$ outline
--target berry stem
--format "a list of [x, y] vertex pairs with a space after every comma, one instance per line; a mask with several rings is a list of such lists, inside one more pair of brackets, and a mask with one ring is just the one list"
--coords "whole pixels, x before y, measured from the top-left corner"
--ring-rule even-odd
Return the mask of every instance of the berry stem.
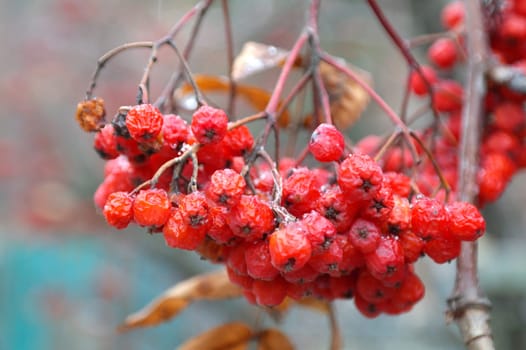
[[331, 333], [331, 339], [330, 350], [338, 350], [342, 349], [343, 342], [340, 329], [338, 323], [336, 315], [336, 311], [332, 302], [328, 302], [328, 311], [329, 309], [328, 316], [330, 325]]
[[[478, 189], [477, 178], [482, 120], [484, 111], [483, 104], [483, 99], [485, 92], [485, 75], [487, 67], [488, 54], [487, 37], [484, 27], [484, 18], [480, 0], [465, 0], [466, 30], [468, 49], [467, 78], [465, 89], [467, 98], [462, 113], [462, 122], [459, 155], [459, 173], [458, 190], [459, 200], [473, 203], [476, 199]], [[449, 315], [457, 324], [462, 334], [467, 348], [471, 350], [479, 350], [494, 349], [491, 329], [489, 324], [491, 304], [480, 288], [478, 276], [477, 242], [462, 242], [461, 252], [457, 260], [457, 266], [455, 286], [451, 296], [448, 300]]]
[[234, 106], [235, 108], [236, 86], [236, 82], [233, 78], [233, 71], [234, 53], [233, 34], [230, 13], [227, 0], [222, 0], [222, 7], [224, 20], [225, 32], [226, 48], [226, 52], [228, 68], [229, 88], [229, 92], [227, 110], [227, 114], [231, 119], [235, 113]]

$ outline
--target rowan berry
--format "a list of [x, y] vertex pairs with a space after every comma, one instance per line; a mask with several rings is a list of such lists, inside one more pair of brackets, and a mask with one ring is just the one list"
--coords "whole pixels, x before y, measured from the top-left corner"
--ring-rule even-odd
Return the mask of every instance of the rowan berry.
[[316, 206], [316, 211], [320, 213], [324, 217], [332, 222], [337, 232], [342, 233], [348, 231], [357, 213], [359, 206], [349, 200], [348, 196], [344, 194], [339, 186], [331, 186], [321, 193], [320, 197], [317, 201]]
[[221, 142], [224, 146], [225, 152], [228, 157], [244, 156], [244, 155], [249, 153], [252, 149], [254, 144], [254, 140], [249, 128], [245, 125], [241, 125], [241, 126], [228, 130]]
[[308, 264], [305, 264], [302, 268], [295, 270], [289, 271], [285, 271], [281, 273], [286, 281], [292, 284], [305, 284], [313, 281], [321, 274]]
[[393, 195], [397, 195], [406, 198], [410, 196], [411, 190], [411, 179], [403, 173], [395, 172], [384, 172], [384, 186], [387, 186], [391, 188]]
[[483, 235], [485, 230], [485, 221], [478, 209], [472, 204], [465, 202], [456, 202], [446, 204], [446, 210], [448, 211], [449, 221], [449, 230], [450, 234], [460, 240], [467, 241], [474, 241]]
[[94, 148], [101, 158], [109, 160], [110, 159], [114, 159], [118, 157], [119, 153], [117, 149], [117, 142], [116, 138], [112, 124], [107, 124], [95, 135], [94, 142]]
[[346, 194], [349, 195], [351, 201], [362, 201], [370, 199], [379, 189], [383, 180], [383, 175], [380, 167], [372, 158], [367, 155], [357, 154], [351, 154], [342, 162], [338, 168], [338, 176], [337, 180], [339, 185]]
[[76, 119], [80, 127], [85, 131], [90, 132], [97, 131], [102, 125], [106, 112], [104, 106], [104, 100], [100, 98], [94, 98], [90, 100], [86, 100], [78, 103], [76, 111]]
[[247, 264], [246, 263], [245, 252], [247, 245], [246, 243], [243, 243], [230, 247], [227, 259], [227, 266], [229, 267], [239, 275], [248, 276]]
[[[245, 289], [251, 289], [254, 279], [249, 276], [245, 275], [241, 275], [239, 274], [233, 269], [228, 265], [226, 265], [226, 268], [229, 279], [231, 282]], [[255, 300], [254, 298], [254, 302], [255, 304]]]
[[274, 219], [274, 215], [268, 204], [257, 197], [252, 195], [243, 195], [240, 200], [231, 210], [229, 225], [235, 235], [250, 241], [261, 239], [264, 235], [272, 232], [275, 226]]
[[436, 199], [427, 197], [418, 197], [413, 204], [411, 218], [411, 224], [413, 232], [426, 241], [432, 240], [444, 236], [447, 232], [449, 222], [448, 213], [445, 209], [443, 204]]
[[312, 172], [307, 168], [303, 167], [293, 169], [290, 175], [283, 180], [282, 201], [282, 205], [293, 215], [297, 217], [309, 212], [315, 208], [316, 200], [320, 197], [319, 184], [316, 183], [316, 179]]
[[404, 257], [401, 245], [397, 239], [387, 237], [383, 237], [379, 242], [375, 251], [365, 255], [365, 260], [367, 268], [371, 275], [377, 279], [382, 280], [386, 284], [392, 285], [397, 283], [399, 278], [404, 276], [402, 275], [405, 274], [404, 263]]
[[312, 256], [307, 263], [320, 273], [326, 273], [332, 276], [336, 277], [341, 275], [339, 269], [339, 265], [342, 260], [343, 256], [343, 250], [341, 246], [335, 241], [331, 241], [328, 245], [326, 249], [321, 251], [313, 251]]
[[127, 114], [125, 123], [131, 137], [138, 142], [146, 142], [151, 141], [157, 137], [162, 130], [163, 122], [163, 115], [156, 107], [150, 104], [141, 104], [131, 107]]
[[306, 264], [311, 257], [312, 248], [310, 243], [306, 236], [306, 233], [302, 225], [295, 223], [290, 223], [272, 233], [269, 240], [269, 247], [272, 264], [280, 271], [288, 272], [300, 269]]
[[217, 143], [223, 139], [227, 132], [228, 124], [228, 117], [224, 111], [210, 106], [206, 105], [202, 106], [194, 112], [191, 123], [191, 129], [197, 141], [202, 144], [208, 144]]
[[500, 26], [499, 27], [499, 32], [502, 37], [506, 40], [522, 40], [526, 39], [526, 19], [522, 16], [517, 15], [513, 14], [509, 14], [504, 17]]
[[180, 116], [172, 114], [167, 114], [163, 116], [162, 134], [164, 141], [168, 145], [173, 148], [178, 148], [183, 143], [187, 141], [189, 136], [189, 128], [185, 120], [183, 120]]
[[509, 157], [504, 154], [496, 152], [492, 152], [484, 155], [481, 158], [481, 165], [477, 175], [479, 187], [479, 202], [481, 206], [489, 202], [495, 201], [504, 191], [511, 177], [516, 170], [516, 167]]
[[231, 207], [237, 203], [240, 199], [245, 190], [246, 183], [243, 177], [238, 173], [231, 169], [226, 169], [216, 170], [212, 175], [209, 183], [206, 189], [206, 194], [208, 198], [217, 204], [229, 207]]
[[281, 304], [287, 295], [288, 283], [279, 276], [272, 281], [254, 280], [251, 290], [254, 295], [255, 295], [257, 304], [262, 306], [266, 306], [270, 307], [275, 306]]
[[164, 225], [167, 221], [170, 215], [171, 203], [165, 190], [159, 189], [146, 189], [139, 192], [136, 197], [133, 204], [133, 217], [135, 222], [141, 226], [151, 226], [156, 227]]
[[523, 130], [526, 125], [526, 113], [522, 105], [514, 102], [503, 102], [496, 106], [493, 112], [494, 115], [493, 122], [496, 127], [505, 131], [511, 132], [515, 132]]
[[201, 191], [195, 191], [182, 197], [179, 202], [179, 207], [187, 225], [197, 230], [202, 231], [206, 231], [210, 225], [209, 214], [209, 206], [205, 194]]
[[106, 220], [108, 224], [118, 229], [123, 229], [127, 227], [133, 218], [133, 197], [126, 192], [119, 191], [110, 194], [104, 206], [103, 213]]
[[441, 21], [444, 28], [449, 29], [453, 29], [464, 22], [465, 10], [464, 3], [460, 1], [452, 1], [445, 6], [442, 10], [441, 15]]
[[209, 220], [210, 224], [206, 234], [215, 241], [220, 244], [230, 244], [234, 242], [236, 237], [232, 231], [228, 223], [230, 219], [230, 213], [229, 209], [223, 206], [211, 206], [209, 209]]
[[354, 302], [356, 307], [361, 314], [368, 318], [374, 318], [378, 317], [381, 313], [381, 311], [377, 303], [368, 302], [360, 296], [355, 294], [354, 298]]
[[329, 279], [329, 286], [333, 296], [336, 298], [343, 298], [348, 299], [353, 297], [355, 293], [356, 288], [357, 274], [353, 273], [351, 274], [339, 277], [334, 277]]
[[452, 236], [447, 236], [441, 237], [426, 242], [422, 251], [427, 255], [434, 261], [439, 264], [445, 263], [450, 261], [456, 258], [460, 254], [461, 244], [460, 240]]
[[204, 230], [197, 230], [191, 227], [188, 223], [183, 212], [178, 208], [174, 208], [171, 213], [167, 221], [163, 227], [163, 234], [167, 245], [173, 248], [177, 248], [187, 250], [194, 250], [204, 241], [206, 233]]
[[245, 250], [245, 258], [247, 270], [248, 275], [255, 279], [270, 281], [279, 275], [279, 271], [272, 265], [271, 260], [269, 249], [269, 244], [265, 241], [259, 241], [252, 244], [248, 244]]
[[321, 123], [314, 131], [311, 136], [309, 144], [309, 150], [315, 159], [321, 162], [325, 162], [338, 161], [343, 155], [345, 143], [344, 138], [340, 131], [332, 124]]
[[410, 78], [410, 85], [411, 91], [415, 94], [419, 96], [423, 96], [429, 94], [429, 86], [433, 86], [438, 80], [437, 74], [433, 68], [429, 66], [421, 65], [421, 71], [422, 75], [417, 70], [412, 70]]
[[381, 234], [380, 230], [376, 224], [370, 221], [360, 218], [358, 218], [352, 225], [348, 234], [348, 236], [352, 244], [360, 250], [364, 254], [370, 253], [375, 251], [378, 245], [380, 240]]
[[411, 207], [407, 198], [401, 197], [396, 194], [393, 198], [393, 207], [386, 220], [386, 232], [393, 235], [398, 236], [403, 232], [410, 229], [411, 225], [411, 215], [412, 217]]
[[331, 222], [316, 211], [312, 211], [303, 216], [300, 222], [303, 227], [304, 227], [306, 236], [310, 242], [314, 251], [321, 251], [326, 249], [330, 242], [336, 234], [336, 230], [334, 226]]
[[380, 281], [372, 276], [367, 270], [363, 270], [358, 276], [356, 284], [356, 293], [361, 297], [368, 302], [375, 303], [379, 303], [388, 299], [393, 295], [395, 291], [393, 288], [387, 287]]
[[335, 238], [335, 242], [342, 247], [342, 260], [339, 265], [339, 270], [343, 273], [349, 273], [365, 265], [365, 259], [360, 249], [353, 245], [347, 235], [337, 235]]
[[425, 242], [421, 238], [411, 231], [404, 231], [398, 234], [400, 243], [402, 247], [405, 263], [413, 263], [417, 261], [422, 255]]
[[443, 80], [436, 83], [433, 96], [433, 104], [437, 111], [442, 112], [454, 112], [460, 110], [462, 107], [463, 93], [463, 89], [461, 85], [457, 82], [453, 80]]
[[452, 67], [456, 62], [457, 58], [457, 50], [455, 42], [449, 38], [442, 38], [435, 41], [431, 46], [428, 51], [428, 56], [429, 60], [437, 66], [444, 69], [448, 69]]
[[390, 187], [382, 184], [377, 192], [373, 193], [371, 198], [363, 203], [363, 207], [362, 212], [363, 217], [376, 222], [381, 223], [386, 221], [394, 206], [393, 194]]

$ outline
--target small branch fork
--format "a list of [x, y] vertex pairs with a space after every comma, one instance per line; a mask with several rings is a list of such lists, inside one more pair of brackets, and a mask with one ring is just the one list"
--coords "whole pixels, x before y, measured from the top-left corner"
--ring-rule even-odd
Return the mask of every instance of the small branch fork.
[[[468, 47], [467, 80], [465, 88], [467, 98], [464, 105], [462, 120], [462, 133], [459, 154], [459, 199], [463, 201], [474, 202], [478, 193], [476, 176], [479, 162], [478, 156], [480, 147], [480, 133], [484, 111], [483, 106], [483, 99], [485, 92], [485, 75], [487, 67], [488, 57], [487, 37], [484, 27], [481, 2], [477, 0], [466, 0], [466, 31]], [[456, 282], [453, 292], [448, 301], [449, 310], [448, 314], [451, 319], [456, 322], [462, 334], [467, 348], [471, 350], [487, 350], [494, 349], [491, 329], [489, 324], [491, 304], [480, 288], [478, 277], [477, 248], [477, 242], [463, 242], [460, 255], [457, 260]]]

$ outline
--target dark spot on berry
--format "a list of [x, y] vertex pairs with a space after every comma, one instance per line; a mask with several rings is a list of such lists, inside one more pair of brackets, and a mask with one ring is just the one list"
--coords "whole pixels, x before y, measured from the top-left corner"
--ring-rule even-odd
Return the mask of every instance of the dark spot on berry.
[[369, 191], [373, 186], [373, 184], [367, 179], [362, 179], [363, 183], [362, 183], [361, 187], [365, 192], [369, 192]]
[[378, 213], [383, 209], [388, 207], [386, 206], [385, 206], [383, 202], [374, 200], [372, 205], [371, 208], [375, 209], [377, 212]]
[[382, 290], [378, 289], [377, 289], [374, 294], [375, 297], [378, 298], [383, 298], [384, 296], [384, 294]]
[[131, 136], [126, 126], [126, 114], [120, 113], [114, 117], [112, 123], [114, 130], [114, 135], [123, 137], [127, 139], [131, 138]]
[[365, 239], [368, 237], [368, 233], [367, 229], [363, 228], [359, 229], [358, 230], [358, 234], [360, 238]]
[[226, 204], [228, 200], [230, 197], [224, 193], [220, 195], [218, 199], [219, 203]]
[[332, 241], [333, 240], [329, 237], [325, 237], [324, 240], [324, 241], [321, 245], [322, 249], [328, 249]]
[[388, 224], [388, 232], [393, 235], [398, 236], [400, 234], [401, 230], [401, 229], [398, 225], [392, 224]]
[[386, 271], [387, 275], [391, 275], [395, 273], [397, 270], [395, 266], [388, 265], [386, 269]]
[[289, 258], [287, 262], [284, 267], [284, 271], [287, 272], [291, 272], [294, 267], [296, 263], [296, 259], [294, 258]]
[[376, 313], [377, 309], [377, 306], [374, 304], [368, 304], [367, 309], [370, 313]]
[[328, 270], [331, 271], [336, 271], [338, 268], [338, 264], [334, 263], [332, 263], [328, 265]]
[[352, 298], [354, 294], [352, 290], [350, 289], [346, 291], [340, 295], [344, 298], [348, 299]]
[[334, 208], [335, 207], [330, 206], [325, 208], [325, 217], [330, 220], [337, 220], [337, 216], [341, 213], [339, 211]]
[[213, 140], [216, 135], [216, 131], [213, 129], [207, 129], [205, 132], [205, 137], [210, 140]]
[[251, 226], [247, 225], [246, 225], [241, 228], [241, 232], [244, 234], [250, 234], [252, 230]]
[[191, 215], [190, 217], [189, 215], [190, 224], [192, 227], [196, 227], [202, 225], [205, 219], [203, 216], [197, 215]]

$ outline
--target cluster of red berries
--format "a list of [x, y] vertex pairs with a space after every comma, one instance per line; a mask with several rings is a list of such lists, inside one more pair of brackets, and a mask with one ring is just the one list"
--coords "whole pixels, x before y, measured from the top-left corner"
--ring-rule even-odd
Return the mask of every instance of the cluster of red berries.
[[[422, 140], [432, 140], [427, 146], [448, 184], [455, 190], [458, 179], [458, 151], [461, 135], [461, 112], [463, 104], [463, 88], [456, 80], [440, 78], [440, 75], [447, 75], [449, 70], [457, 64], [462, 56], [464, 39], [462, 35], [465, 11], [463, 2], [455, 1], [448, 4], [442, 11], [442, 24], [449, 31], [447, 37], [435, 41], [428, 50], [428, 57], [433, 66], [422, 66], [421, 70], [426, 79], [424, 80], [417, 71], [413, 71], [410, 82], [411, 91], [418, 96], [430, 96], [434, 106], [442, 121], [419, 133]], [[516, 171], [526, 166], [526, 115], [523, 104], [526, 100], [526, 95], [513, 92], [506, 86], [490, 84], [485, 103], [486, 117], [484, 121], [478, 178], [479, 187], [478, 202], [479, 207], [496, 200], [503, 192]], [[504, 3], [504, 7], [499, 9], [498, 19], [490, 27], [492, 53], [501, 64], [511, 66], [526, 75], [526, 29], [526, 9], [523, 1], [517, 0]], [[414, 180], [420, 192], [429, 195], [434, 194], [441, 185], [441, 181], [433, 164], [429, 161], [421, 164]], [[402, 171], [414, 166], [413, 158], [407, 147], [392, 147], [382, 159], [383, 170], [394, 171]], [[381, 146], [382, 140], [376, 137], [368, 137], [356, 146], [364, 153], [373, 154]], [[424, 151], [419, 145], [415, 144], [421, 158], [426, 158]]]
[[[226, 265], [231, 280], [242, 287], [248, 300], [261, 305], [272, 306], [280, 304], [286, 296], [297, 299], [310, 295], [328, 300], [354, 297], [357, 308], [367, 317], [374, 317], [381, 313], [396, 314], [408, 311], [424, 294], [424, 287], [411, 265], [424, 254], [440, 264], [458, 257], [461, 240], [475, 240], [484, 233], [485, 223], [478, 210], [468, 203], [452, 202], [445, 204], [436, 199], [416, 194], [411, 187], [411, 179], [401, 172], [386, 172], [369, 156], [358, 151], [346, 155], [343, 134], [332, 125], [320, 124], [312, 134], [309, 144], [310, 154], [323, 165], [315, 168], [298, 167], [293, 159], [283, 158], [275, 170], [266, 162], [255, 162], [245, 177], [241, 175], [245, 162], [253, 152], [254, 140], [247, 126], [229, 127], [227, 116], [222, 110], [207, 106], [200, 107], [194, 114], [189, 126], [180, 116], [163, 114], [152, 105], [145, 104], [132, 107], [101, 128], [95, 137], [95, 148], [102, 157], [108, 159], [104, 180], [95, 194], [95, 200], [110, 225], [122, 230], [132, 222], [153, 232], [162, 232], [168, 246], [197, 252], [206, 258]], [[197, 146], [195, 155], [169, 167], [162, 167], [168, 160], [192, 153], [192, 146]], [[336, 161], [337, 169], [334, 173], [322, 164]], [[276, 181], [277, 172], [283, 181]], [[140, 191], [133, 189], [142, 183]]]

